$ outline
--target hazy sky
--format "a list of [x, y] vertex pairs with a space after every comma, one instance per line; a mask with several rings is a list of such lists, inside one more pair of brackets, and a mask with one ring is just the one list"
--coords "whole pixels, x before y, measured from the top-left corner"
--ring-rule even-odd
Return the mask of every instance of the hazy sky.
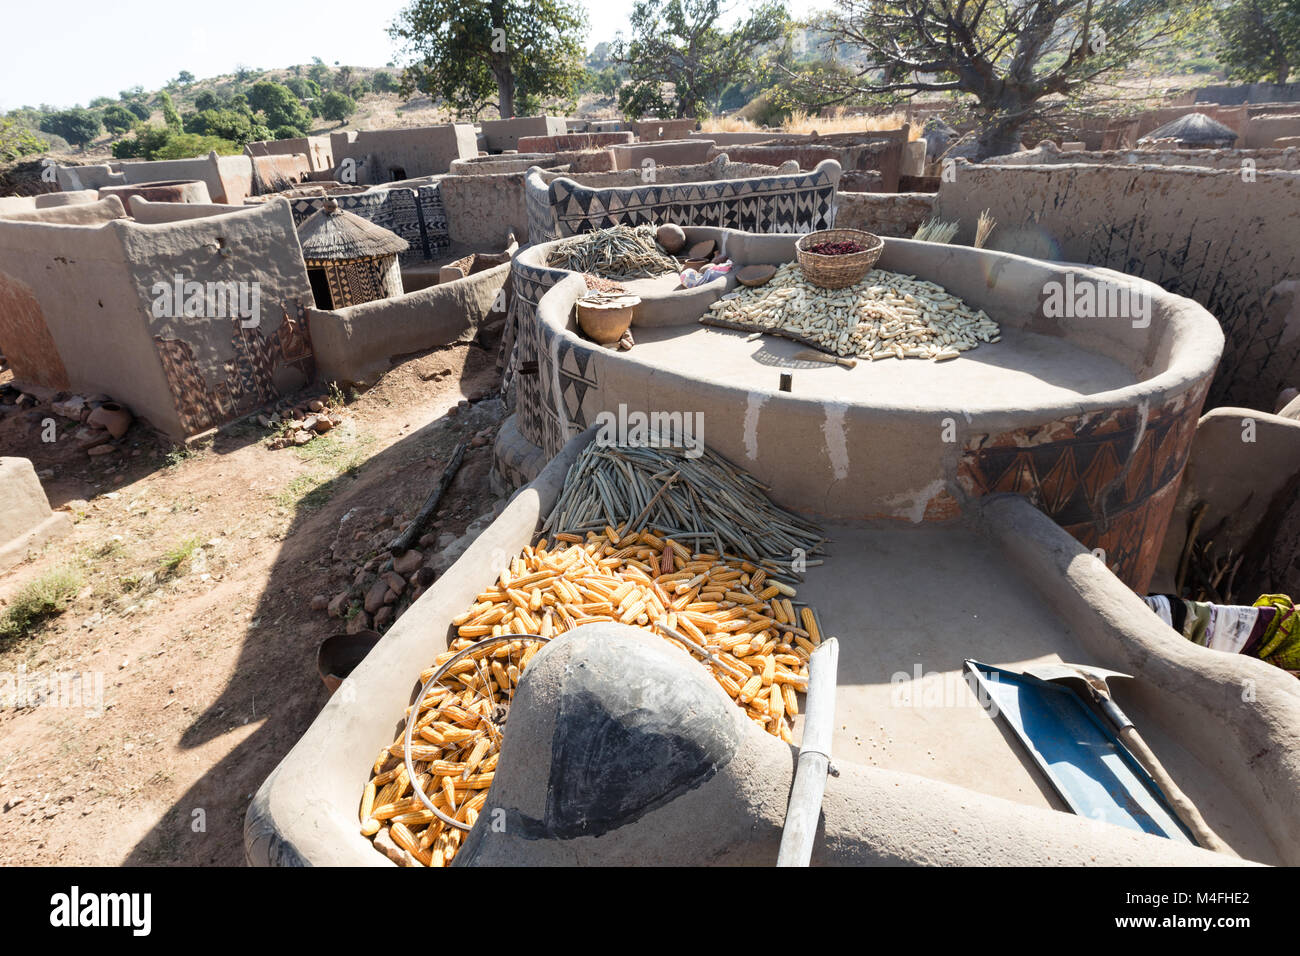
[[[311, 5], [274, 0], [223, 0], [218, 4], [193, 4], [171, 0], [121, 0], [110, 5], [98, 0], [63, 0], [54, 19], [45, 4], [28, 2], [5, 5], [6, 51], [0, 58], [0, 110], [45, 103], [61, 107], [86, 104], [96, 96], [113, 96], [136, 84], [155, 90], [185, 69], [200, 78], [233, 72], [238, 65], [267, 68], [310, 62], [312, 57], [360, 66], [384, 66], [397, 53], [385, 30], [406, 0], [316, 0]], [[580, 0], [589, 12], [588, 48], [626, 27], [633, 0]]]

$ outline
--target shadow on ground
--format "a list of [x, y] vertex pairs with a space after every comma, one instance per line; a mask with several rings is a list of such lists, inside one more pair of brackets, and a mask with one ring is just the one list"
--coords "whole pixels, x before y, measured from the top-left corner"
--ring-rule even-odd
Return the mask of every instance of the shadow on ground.
[[[301, 498], [258, 600], [231, 679], [216, 700], [193, 720], [178, 744], [185, 749], [199, 747], [252, 722], [258, 728], [175, 801], [125, 859], [125, 865], [243, 865], [242, 820], [252, 795], [310, 724], [329, 698], [314, 663], [318, 643], [330, 634], [344, 630], [344, 622], [309, 608], [312, 595], [323, 591], [331, 563], [331, 552], [342, 516], [360, 506], [378, 506], [411, 517], [434, 486], [456, 443], [483, 426], [480, 418], [470, 413], [440, 417]], [[492, 505], [488, 485], [492, 445], [470, 448], [439, 514], [460, 501], [469, 514], [446, 526], [457, 530]], [[496, 370], [482, 360], [466, 363], [458, 383], [465, 394], [493, 384]], [[203, 810], [204, 830], [195, 833], [197, 810]], [[439, 392], [453, 404], [457, 396], [443, 388]]]

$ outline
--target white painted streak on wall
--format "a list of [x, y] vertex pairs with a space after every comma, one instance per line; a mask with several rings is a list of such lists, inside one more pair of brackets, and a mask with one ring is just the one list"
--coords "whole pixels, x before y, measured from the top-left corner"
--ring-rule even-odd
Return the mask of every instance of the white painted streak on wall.
[[[559, 373], [560, 363], [559, 354], [560, 334], [554, 332], [550, 338], [549, 347], [551, 362], [552, 390], [560, 434], [560, 446], [566, 443], [570, 437], [567, 414], [560, 385]], [[544, 335], [542, 323], [539, 322], [539, 334]]]
[[849, 473], [849, 462], [847, 438], [845, 427], [846, 404], [829, 402], [825, 406], [825, 420], [822, 427], [827, 452], [836, 481], [846, 479]]
[[758, 448], [757, 429], [762, 408], [769, 396], [751, 391], [748, 395], [743, 425], [743, 438], [747, 459], [751, 462], [757, 461], [758, 455]]
[[885, 501], [898, 517], [903, 517], [914, 523], [922, 523], [928, 503], [945, 489], [945, 480], [940, 478], [931, 482], [922, 488], [914, 492], [891, 496]]

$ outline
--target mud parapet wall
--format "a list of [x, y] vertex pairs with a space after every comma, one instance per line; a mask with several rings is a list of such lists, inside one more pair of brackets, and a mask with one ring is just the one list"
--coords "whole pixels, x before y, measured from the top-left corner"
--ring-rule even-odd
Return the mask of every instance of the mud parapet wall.
[[886, 238], [911, 238], [922, 224], [933, 215], [936, 196], [932, 193], [882, 193], [840, 192], [837, 197], [838, 208], [835, 220], [836, 227], [863, 230]]
[[397, 297], [377, 300], [335, 310], [308, 309], [308, 318], [317, 368], [322, 381], [353, 382], [368, 381], [389, 368], [391, 361], [398, 356], [469, 340], [493, 310], [511, 269], [508, 263], [460, 279], [445, 282]]
[[[173, 439], [183, 439], [230, 420], [305, 384], [315, 374], [303, 310], [312, 293], [287, 204], [277, 201], [206, 218], [146, 225], [121, 218], [121, 200], [111, 197], [98, 203], [38, 211], [45, 221], [0, 220], [0, 348], [23, 376], [53, 387], [109, 393]], [[220, 306], [206, 292], [221, 285]], [[78, 223], [55, 222], [58, 214], [78, 217]], [[256, 310], [241, 314], [245, 302]], [[108, 221], [90, 222], [93, 213]]]
[[1240, 171], [1244, 168], [1283, 170], [1300, 170], [1300, 148], [1228, 149], [1147, 149], [1063, 150], [1050, 141], [1044, 141], [1035, 148], [984, 160], [982, 165], [1037, 165], [1060, 164], [1189, 166]]
[[1300, 172], [1260, 170], [1245, 176], [1242, 171], [1157, 166], [1065, 165], [979, 165], [958, 161], [954, 180], [941, 185], [934, 212], [941, 218], [962, 223], [955, 242], [971, 244], [979, 214], [987, 208], [998, 223], [986, 247], [1038, 258], [1089, 263], [1150, 280], [1171, 292], [1196, 300], [1217, 317], [1226, 336], [1225, 354], [1207, 401], [1211, 406], [1227, 403], [1270, 409], [1279, 390], [1300, 377], [1300, 337], [1296, 337], [1289, 281], [1300, 276], [1300, 256], [1295, 241], [1295, 223], [1300, 215]]
[[478, 152], [474, 128], [467, 124], [446, 124], [436, 126], [401, 129], [354, 131], [338, 131], [331, 133], [330, 149], [339, 174], [351, 177], [350, 181], [360, 185], [377, 185], [410, 178], [447, 173], [452, 160], [474, 157]]

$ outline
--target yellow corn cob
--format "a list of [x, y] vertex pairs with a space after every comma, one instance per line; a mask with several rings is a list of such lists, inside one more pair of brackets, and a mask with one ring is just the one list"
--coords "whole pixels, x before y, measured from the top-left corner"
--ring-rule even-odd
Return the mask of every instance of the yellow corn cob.
[[809, 639], [813, 645], [819, 645], [821, 642], [821, 636], [814, 613], [811, 608], [805, 606], [801, 610], [801, 618], [804, 628], [809, 633]]
[[781, 686], [784, 699], [784, 708], [786, 713], [792, 717], [797, 716], [799, 712], [797, 698], [797, 694], [792, 684], [786, 683]]
[[486, 755], [491, 745], [490, 740], [486, 737], [481, 737], [474, 745], [473, 749], [465, 762], [464, 767], [463, 776], [466, 777], [475, 770]]
[[371, 817], [371, 812], [374, 806], [375, 798], [377, 794], [376, 785], [373, 780], [368, 782], [363, 792], [359, 815], [360, 819], [363, 823]]
[[768, 693], [768, 711], [774, 718], [779, 720], [784, 716], [785, 710], [785, 699], [780, 685], [774, 684], [770, 686]]

